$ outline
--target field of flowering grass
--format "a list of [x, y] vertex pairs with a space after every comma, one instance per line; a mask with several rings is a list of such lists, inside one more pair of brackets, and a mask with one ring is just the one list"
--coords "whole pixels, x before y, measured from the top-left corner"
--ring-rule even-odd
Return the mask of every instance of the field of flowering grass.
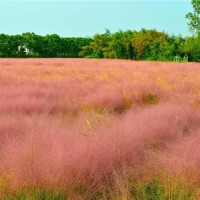
[[111, 200], [179, 200], [200, 199], [200, 68], [200, 63], [140, 62], [117, 60], [69, 59], [0, 59], [0, 199], [11, 200]]

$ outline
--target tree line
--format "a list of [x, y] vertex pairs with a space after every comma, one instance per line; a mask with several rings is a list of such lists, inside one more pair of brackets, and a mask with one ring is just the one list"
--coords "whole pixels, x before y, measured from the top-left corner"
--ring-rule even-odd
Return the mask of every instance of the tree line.
[[[139, 31], [130, 31], [132, 30], [123, 31], [119, 30], [118, 32], [112, 33], [107, 29], [104, 34], [95, 34], [92, 38], [88, 37], [72, 37], [74, 38], [61, 37], [55, 34], [43, 36], [37, 35], [33, 33], [24, 33], [20, 35], [12, 35], [0, 34], [0, 57], [44, 57], [73, 58], [87, 57], [88, 58], [94, 58], [127, 59], [138, 60], [173, 61], [178, 56], [181, 58], [188, 57], [189, 61], [200, 61], [200, 37], [195, 35], [190, 37], [175, 36], [171, 36], [164, 32], [160, 32], [155, 30], [149, 30], [143, 29]], [[28, 51], [24, 50], [28, 48]]]
[[60, 35], [54, 34], [44, 36], [36, 35], [35, 33], [31, 33], [27, 32], [29, 33], [24, 33], [20, 35], [12, 35], [0, 34], [0, 57], [42, 57], [47, 58], [51, 57], [66, 58], [75, 58], [79, 57], [79, 51], [80, 53], [82, 47], [90, 44], [92, 40], [92, 38], [84, 37], [86, 38], [80, 37], [76, 37], [78, 38], [73, 37], [69, 38], [63, 37], [58, 36]]
[[168, 61], [172, 61], [178, 56], [181, 58], [187, 57], [191, 61], [200, 61], [200, 38], [195, 36], [190, 37], [174, 36], [175, 35], [169, 36], [167, 33], [154, 30], [149, 30], [143, 29], [139, 31], [132, 31], [128, 30], [123, 32], [124, 31], [119, 31], [115, 33], [111, 34], [108, 29], [104, 34], [97, 34], [93, 37], [93, 41], [88, 45], [82, 47], [82, 50], [79, 55], [83, 57], [96, 58], [105, 58], [126, 59], [143, 60]]

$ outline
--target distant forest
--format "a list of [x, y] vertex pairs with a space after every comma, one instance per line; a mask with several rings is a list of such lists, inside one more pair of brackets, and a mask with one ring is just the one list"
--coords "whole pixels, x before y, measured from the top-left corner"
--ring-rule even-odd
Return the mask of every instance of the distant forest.
[[37, 35], [34, 33], [24, 33], [20, 35], [12, 35], [0, 34], [0, 57], [26, 58], [24, 57], [38, 58], [42, 57], [47, 58], [85, 58], [83, 57], [92, 58], [126, 59], [139, 60], [171, 61], [200, 61], [200, 36], [182, 37], [181, 35], [177, 36], [171, 35], [171, 36], [164, 32], [160, 32], [155, 30], [149, 30], [143, 29], [139, 31], [133, 31], [129, 30], [125, 31], [119, 31], [112, 34], [108, 29], [102, 34], [95, 34], [92, 38], [88, 37], [74, 37], [70, 38], [66, 37], [61, 37], [57, 34], [53, 34], [44, 36]]

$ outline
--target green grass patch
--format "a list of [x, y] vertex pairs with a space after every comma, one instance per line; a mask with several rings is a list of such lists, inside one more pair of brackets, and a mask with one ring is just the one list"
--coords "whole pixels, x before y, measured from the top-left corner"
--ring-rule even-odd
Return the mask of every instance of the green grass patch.
[[9, 194], [5, 194], [3, 199], [6, 200], [67, 200], [69, 199], [64, 192], [64, 191], [45, 190], [36, 189], [31, 189], [27, 190], [21, 190], [14, 192], [10, 192]]
[[151, 93], [148, 93], [144, 98], [144, 103], [147, 104], [157, 104], [159, 101], [158, 97], [155, 95]]

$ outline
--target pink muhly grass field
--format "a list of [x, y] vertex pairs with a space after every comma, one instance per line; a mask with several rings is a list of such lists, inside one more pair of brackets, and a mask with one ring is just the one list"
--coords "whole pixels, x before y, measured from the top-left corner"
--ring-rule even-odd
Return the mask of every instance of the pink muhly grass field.
[[[69, 59], [0, 59], [0, 179], [3, 185], [11, 190], [30, 187], [47, 188], [61, 188], [73, 199], [91, 199], [94, 192], [100, 190], [109, 193], [111, 199], [137, 199], [135, 196], [131, 198], [128, 189], [131, 184], [137, 185], [157, 177], [165, 187], [170, 194], [169, 184], [166, 180], [170, 177], [174, 180], [181, 180], [194, 194], [200, 181], [199, 163], [200, 159], [200, 63], [137, 62], [117, 60]], [[0, 187], [0, 195], [4, 195], [4, 191]]]

